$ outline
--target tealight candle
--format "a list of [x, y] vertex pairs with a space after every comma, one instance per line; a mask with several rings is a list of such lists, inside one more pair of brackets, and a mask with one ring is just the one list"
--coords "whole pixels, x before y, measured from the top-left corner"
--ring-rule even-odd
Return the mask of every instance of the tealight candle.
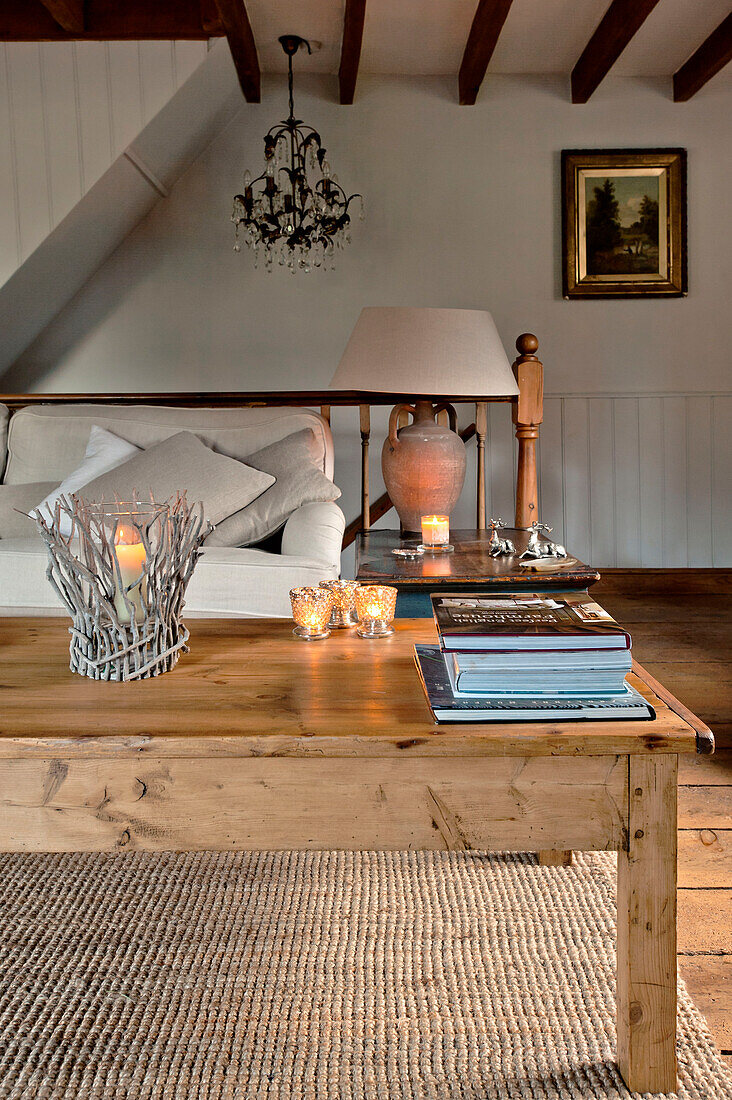
[[429, 515], [421, 517], [422, 544], [427, 549], [440, 546], [446, 546], [449, 542], [449, 517], [442, 515]]
[[326, 638], [331, 634], [328, 625], [333, 605], [333, 595], [328, 589], [305, 586], [290, 589], [290, 595], [293, 619], [296, 624], [293, 633], [302, 640], [320, 640]]
[[358, 621], [355, 606], [355, 593], [360, 586], [359, 582], [348, 580], [329, 580], [320, 582], [320, 587], [331, 592], [333, 600], [333, 605], [330, 619], [328, 624], [330, 628], [342, 628], [355, 626]]
[[397, 594], [397, 588], [381, 585], [363, 585], [356, 590], [355, 597], [356, 608], [359, 624], [356, 631], [360, 637], [369, 638], [385, 636], [393, 633], [394, 629], [392, 625], [395, 613]]
[[130, 624], [132, 616], [130, 605], [134, 610], [135, 620], [139, 625], [146, 616], [142, 601], [142, 585], [146, 559], [146, 552], [139, 532], [134, 525], [119, 523], [114, 536], [114, 552], [119, 569], [119, 578], [115, 577], [114, 605], [120, 624]]

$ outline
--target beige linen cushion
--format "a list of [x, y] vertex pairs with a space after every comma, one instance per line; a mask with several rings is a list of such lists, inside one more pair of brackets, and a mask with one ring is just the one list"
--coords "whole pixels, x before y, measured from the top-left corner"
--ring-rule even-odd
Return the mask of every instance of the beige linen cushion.
[[[322, 452], [314, 432], [307, 428], [290, 435], [246, 457], [247, 464], [273, 477], [274, 484], [255, 501], [218, 524], [205, 541], [208, 546], [241, 547], [258, 543], [278, 530], [295, 510], [304, 504], [335, 501], [342, 493], [322, 471]], [[308, 549], [303, 546], [302, 554]]]
[[31, 537], [37, 533], [35, 521], [20, 513], [28, 513], [33, 509], [51, 492], [57, 487], [54, 483], [38, 482], [12, 485], [0, 485], [0, 539], [24, 538]]
[[156, 502], [163, 503], [178, 492], [186, 492], [189, 503], [202, 502], [206, 520], [215, 525], [255, 500], [275, 482], [274, 476], [238, 461], [216, 453], [206, 446], [193, 433], [183, 431], [162, 441], [85, 485], [77, 494], [94, 501], [121, 499], [128, 501], [135, 490], [143, 500], [151, 494]]

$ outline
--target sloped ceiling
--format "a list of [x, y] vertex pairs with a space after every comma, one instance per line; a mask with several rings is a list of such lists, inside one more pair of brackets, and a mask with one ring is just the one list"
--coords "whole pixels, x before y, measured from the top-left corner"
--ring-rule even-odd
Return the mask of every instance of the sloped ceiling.
[[60, 221], [34, 247], [0, 288], [0, 386], [3, 373], [52, 319], [64, 307], [132, 229], [160, 199], [241, 106], [241, 96], [226, 41], [217, 42], [194, 71], [151, 120], [125, 148]]

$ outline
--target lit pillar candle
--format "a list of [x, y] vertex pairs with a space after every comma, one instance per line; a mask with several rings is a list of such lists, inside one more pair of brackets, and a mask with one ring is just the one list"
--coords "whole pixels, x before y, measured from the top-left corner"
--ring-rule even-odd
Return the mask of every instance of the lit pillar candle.
[[120, 624], [131, 623], [131, 613], [126, 604], [123, 591], [135, 610], [135, 618], [138, 625], [144, 618], [145, 612], [143, 607], [141, 589], [143, 573], [146, 561], [145, 549], [138, 531], [131, 525], [118, 524], [114, 540], [114, 552], [118, 563], [121, 582], [121, 588], [115, 572], [115, 583], [114, 604]]
[[421, 516], [422, 543], [425, 547], [434, 546], [441, 546], [449, 544], [449, 517], [440, 515]]

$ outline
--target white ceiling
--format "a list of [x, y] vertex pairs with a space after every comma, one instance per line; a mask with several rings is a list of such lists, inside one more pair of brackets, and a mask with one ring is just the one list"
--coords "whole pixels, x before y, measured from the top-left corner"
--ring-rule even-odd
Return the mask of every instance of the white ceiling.
[[[366, 73], [428, 74], [457, 74], [478, 0], [366, 0], [366, 15], [360, 71]], [[609, 0], [514, 0], [488, 70], [503, 74], [570, 73], [609, 5]], [[612, 70], [614, 75], [635, 76], [672, 75], [729, 13], [729, 0], [660, 0]], [[247, 5], [262, 68], [266, 73], [286, 71], [286, 62], [276, 38], [283, 33], [295, 33], [322, 43], [322, 48], [309, 57], [303, 53], [296, 56], [296, 70], [333, 73], [338, 70], [343, 21], [344, 0], [248, 0]], [[715, 80], [724, 79], [725, 69]]]

